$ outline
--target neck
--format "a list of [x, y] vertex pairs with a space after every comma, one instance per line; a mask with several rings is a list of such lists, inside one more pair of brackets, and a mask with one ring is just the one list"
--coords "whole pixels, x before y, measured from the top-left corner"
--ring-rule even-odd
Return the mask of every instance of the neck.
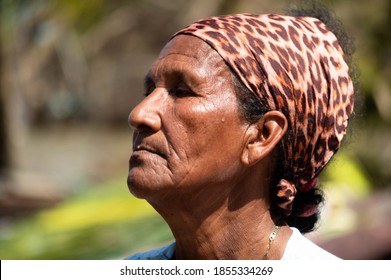
[[[268, 246], [270, 233], [275, 229], [275, 222], [269, 211], [265, 195], [261, 190], [266, 190], [261, 186], [247, 186], [242, 184], [229, 187], [224, 186], [209, 188], [203, 188], [196, 194], [186, 197], [165, 199], [157, 204], [151, 203], [167, 222], [171, 229], [176, 240], [176, 251], [175, 258], [180, 259], [263, 259]], [[269, 259], [281, 259], [286, 242], [274, 242], [269, 252]], [[283, 236], [287, 229], [281, 228], [278, 235]], [[275, 244], [280, 244], [278, 248]]]

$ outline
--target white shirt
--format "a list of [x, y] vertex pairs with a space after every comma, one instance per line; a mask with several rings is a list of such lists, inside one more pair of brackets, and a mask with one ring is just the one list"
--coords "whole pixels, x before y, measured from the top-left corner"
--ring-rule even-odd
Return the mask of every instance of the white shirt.
[[301, 234], [299, 230], [296, 228], [291, 227], [292, 231], [293, 231], [291, 236], [287, 244], [283, 255], [281, 259], [284, 260], [338, 260], [339, 258], [323, 249], [311, 241]]

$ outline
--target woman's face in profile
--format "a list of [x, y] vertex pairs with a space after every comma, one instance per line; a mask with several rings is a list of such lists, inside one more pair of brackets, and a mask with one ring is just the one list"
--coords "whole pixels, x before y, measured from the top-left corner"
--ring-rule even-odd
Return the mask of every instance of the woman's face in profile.
[[241, 169], [240, 159], [242, 151], [244, 132], [248, 126], [240, 115], [235, 92], [228, 67], [219, 55], [204, 42], [194, 36], [179, 35], [173, 39], [166, 45], [146, 76], [145, 85], [145, 99], [134, 108], [129, 117], [129, 123], [134, 128], [133, 143], [133, 151], [129, 163], [128, 185], [132, 194], [142, 198], [158, 199], [165, 195], [175, 195], [188, 192], [193, 193], [201, 188], [224, 184], [237, 179]]

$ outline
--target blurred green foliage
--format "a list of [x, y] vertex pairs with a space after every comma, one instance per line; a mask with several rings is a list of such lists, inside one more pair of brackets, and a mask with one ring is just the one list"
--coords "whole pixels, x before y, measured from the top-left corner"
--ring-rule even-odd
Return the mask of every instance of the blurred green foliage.
[[341, 153], [333, 163], [332, 161], [321, 176], [321, 182], [328, 184], [333, 188], [344, 188], [349, 190], [355, 198], [361, 198], [366, 196], [371, 193], [373, 189], [372, 184], [361, 167], [357, 162], [353, 160], [345, 153]]
[[51, 209], [43, 210], [30, 217], [17, 221], [10, 226], [0, 231], [0, 259], [116, 259], [125, 257], [135, 251], [145, 249], [158, 244], [162, 244], [172, 240], [172, 235], [167, 225], [145, 201], [134, 198], [129, 194], [122, 179], [121, 181], [111, 181], [98, 186], [88, 188], [83, 192]]

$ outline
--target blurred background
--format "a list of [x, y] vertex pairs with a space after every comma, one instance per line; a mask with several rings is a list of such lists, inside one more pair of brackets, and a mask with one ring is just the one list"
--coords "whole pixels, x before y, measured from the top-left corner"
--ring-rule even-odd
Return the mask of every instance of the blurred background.
[[[205, 0], [192, 1], [170, 0], [0, 0], [0, 7], [0, 218], [0, 259], [120, 259], [137, 251], [150, 249], [172, 241], [172, 235], [164, 222], [145, 201], [135, 199], [129, 194], [126, 183], [128, 161], [131, 151], [131, 131], [127, 123], [128, 113], [142, 97], [143, 78], [150, 65], [166, 42], [174, 32], [200, 18], [221, 14], [242, 12], [263, 13], [284, 13], [288, 7], [302, 5], [302, 1], [274, 0]], [[317, 231], [308, 235], [312, 240], [340, 257], [348, 259], [391, 259], [391, 0], [319, 1], [330, 8], [344, 24], [356, 44], [355, 63], [359, 71], [361, 108], [356, 117], [351, 136], [323, 174], [321, 181], [325, 189], [327, 199]]]

